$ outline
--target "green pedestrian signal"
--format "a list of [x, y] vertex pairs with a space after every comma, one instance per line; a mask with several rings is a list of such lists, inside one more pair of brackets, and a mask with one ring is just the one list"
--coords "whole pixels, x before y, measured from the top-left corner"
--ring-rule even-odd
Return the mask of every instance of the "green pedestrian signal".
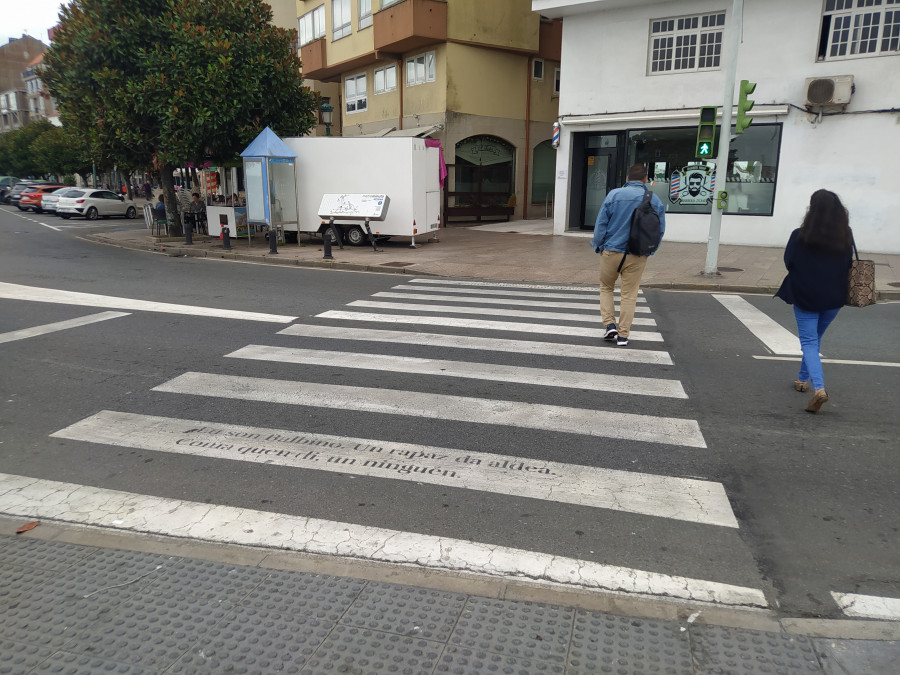
[[740, 83], [740, 91], [735, 124], [735, 133], [740, 134], [752, 124], [752, 118], [745, 116], [751, 110], [755, 102], [746, 98], [755, 91], [756, 84], [743, 79]]
[[716, 127], [717, 107], [713, 106], [701, 107], [697, 137], [695, 157], [705, 159], [712, 157], [713, 155]]

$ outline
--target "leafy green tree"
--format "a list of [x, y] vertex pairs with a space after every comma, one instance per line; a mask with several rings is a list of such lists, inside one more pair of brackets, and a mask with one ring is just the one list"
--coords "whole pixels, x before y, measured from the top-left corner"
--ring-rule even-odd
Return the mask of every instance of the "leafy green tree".
[[54, 126], [38, 136], [29, 146], [29, 154], [36, 167], [44, 174], [54, 174], [58, 177], [73, 173], [78, 173], [83, 175], [91, 169], [88, 149], [68, 132], [62, 128]]
[[302, 85], [299, 60], [291, 46], [293, 32], [271, 25], [272, 9], [260, 0], [143, 0], [139, 3], [122, 0], [74, 0], [61, 12], [61, 21], [45, 59], [44, 79], [57, 101], [64, 126], [78, 134], [96, 156], [125, 167], [149, 167], [156, 171], [166, 194], [168, 217], [179, 231], [172, 174], [176, 167], [202, 163], [207, 157], [226, 161], [236, 156], [266, 125], [282, 136], [305, 135], [315, 123], [316, 96]]
[[47, 120], [41, 119], [32, 122], [21, 128], [0, 135], [0, 170], [5, 174], [16, 176], [20, 178], [31, 177], [35, 178], [44, 176], [48, 172], [35, 160], [30, 150], [30, 146], [38, 137], [54, 128]]

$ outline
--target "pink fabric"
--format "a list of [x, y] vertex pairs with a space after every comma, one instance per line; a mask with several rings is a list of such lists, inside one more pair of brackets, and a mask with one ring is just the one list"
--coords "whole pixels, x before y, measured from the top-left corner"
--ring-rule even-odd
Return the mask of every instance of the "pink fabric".
[[443, 186], [448, 174], [444, 158], [444, 155], [441, 141], [436, 139], [429, 139], [425, 139], [426, 147], [436, 147], [439, 149], [440, 167], [440, 184]]

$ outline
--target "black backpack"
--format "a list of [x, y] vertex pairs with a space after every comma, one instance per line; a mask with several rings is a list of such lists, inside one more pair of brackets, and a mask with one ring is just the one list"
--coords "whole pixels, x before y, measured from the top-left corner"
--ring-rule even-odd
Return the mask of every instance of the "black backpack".
[[625, 253], [619, 266], [620, 272], [627, 255], [648, 256], [657, 250], [662, 238], [660, 218], [652, 206], [651, 202], [652, 194], [645, 185], [645, 193], [641, 202], [632, 213], [630, 225], [630, 231]]

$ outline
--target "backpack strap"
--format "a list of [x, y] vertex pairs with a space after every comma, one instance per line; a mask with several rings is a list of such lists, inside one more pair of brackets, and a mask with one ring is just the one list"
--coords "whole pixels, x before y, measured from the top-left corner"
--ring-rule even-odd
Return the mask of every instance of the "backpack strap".
[[[645, 192], [640, 203], [637, 205], [632, 213], [632, 219], [635, 211], [640, 208], [646, 203], [650, 203], [652, 198], [652, 194], [647, 187], [646, 183], [643, 184]], [[622, 268], [628, 254], [627, 251], [627, 243], [626, 245], [626, 251], [623, 255], [622, 260], [621, 260], [617, 269], [617, 274], [621, 273]]]

